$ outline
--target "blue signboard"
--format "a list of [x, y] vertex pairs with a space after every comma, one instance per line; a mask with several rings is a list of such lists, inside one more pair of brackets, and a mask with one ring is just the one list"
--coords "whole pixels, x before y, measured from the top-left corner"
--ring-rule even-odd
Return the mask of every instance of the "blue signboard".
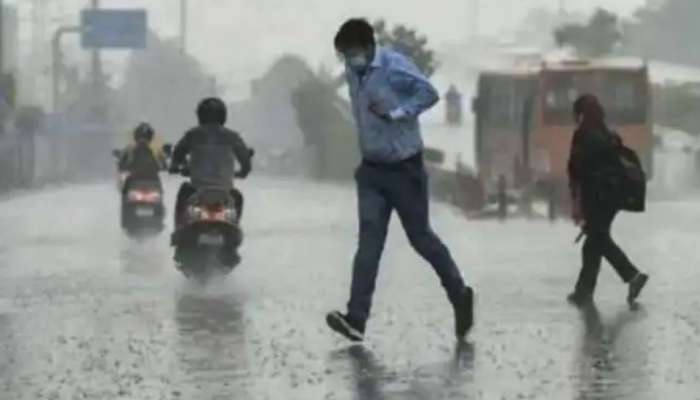
[[147, 14], [145, 10], [140, 9], [136, 10], [118, 9], [87, 9], [82, 11], [81, 17], [82, 21], [81, 28], [82, 26], [82, 46], [85, 48], [95, 49], [104, 48], [118, 48], [137, 49], [146, 47], [147, 27]]

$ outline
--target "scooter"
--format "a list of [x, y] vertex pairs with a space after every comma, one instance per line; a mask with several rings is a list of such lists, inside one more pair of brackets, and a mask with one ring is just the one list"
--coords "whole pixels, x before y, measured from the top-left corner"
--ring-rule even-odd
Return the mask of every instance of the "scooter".
[[[238, 251], [243, 236], [240, 224], [240, 217], [238, 213], [237, 200], [229, 189], [211, 187], [197, 190], [187, 201], [184, 214], [179, 217], [180, 223], [173, 234], [170, 242], [175, 248], [175, 258], [178, 268], [186, 277], [194, 279], [204, 284], [217, 275], [228, 275], [241, 261]], [[189, 171], [185, 167], [178, 172], [185, 177], [189, 176]]]
[[[129, 235], [154, 234], [161, 233], [165, 226], [164, 221], [166, 212], [163, 200], [163, 190], [160, 179], [155, 179], [146, 180], [133, 178], [126, 172], [121, 171], [119, 174], [119, 183], [118, 185], [121, 196], [121, 226]], [[118, 150], [113, 150], [113, 155], [118, 161], [121, 157], [122, 153]], [[165, 153], [169, 154], [171, 150], [171, 146], [167, 145], [164, 148]]]
[[126, 183], [127, 187], [122, 196], [121, 217], [121, 224], [123, 229], [131, 234], [143, 233], [150, 232], [157, 233], [161, 232], [164, 228], [165, 207], [163, 203], [163, 191], [160, 182], [138, 181], [133, 181], [127, 178]]

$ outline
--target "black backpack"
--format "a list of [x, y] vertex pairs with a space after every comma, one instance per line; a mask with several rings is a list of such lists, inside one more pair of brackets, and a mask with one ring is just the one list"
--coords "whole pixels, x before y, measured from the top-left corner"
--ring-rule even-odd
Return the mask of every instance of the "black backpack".
[[594, 171], [592, 175], [593, 189], [595, 193], [595, 198], [599, 205], [606, 205], [621, 210], [633, 212], [644, 212], [646, 203], [647, 179], [639, 158], [636, 152], [623, 144], [619, 135], [613, 131], [609, 131], [604, 135], [597, 136], [597, 139], [605, 139], [594, 142], [599, 146], [595, 152], [603, 151], [606, 155], [598, 160]]
[[617, 194], [618, 205], [621, 210], [633, 212], [645, 212], [646, 206], [647, 177], [639, 158], [636, 152], [630, 148], [620, 144], [617, 149], [621, 168], [620, 179], [618, 183]]

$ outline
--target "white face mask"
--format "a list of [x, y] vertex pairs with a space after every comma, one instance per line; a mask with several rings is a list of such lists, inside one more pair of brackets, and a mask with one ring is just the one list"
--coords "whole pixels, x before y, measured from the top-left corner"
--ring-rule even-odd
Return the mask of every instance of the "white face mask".
[[363, 49], [359, 48], [357, 49], [352, 49], [346, 53], [345, 58], [348, 66], [355, 71], [359, 72], [363, 72], [367, 69], [369, 65], [369, 61], [368, 52]]
[[367, 58], [364, 54], [358, 54], [354, 56], [349, 58], [348, 59], [348, 65], [354, 69], [366, 69], [367, 65], [368, 65]]

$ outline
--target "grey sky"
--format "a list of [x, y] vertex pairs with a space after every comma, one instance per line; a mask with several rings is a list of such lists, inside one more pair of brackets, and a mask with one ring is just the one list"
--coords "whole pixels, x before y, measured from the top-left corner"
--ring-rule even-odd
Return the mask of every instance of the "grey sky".
[[[332, 37], [339, 24], [347, 17], [354, 16], [385, 17], [391, 21], [409, 23], [427, 33], [433, 43], [461, 40], [471, 31], [471, 10], [469, 0], [438, 0], [434, 2], [423, 0], [190, 0], [190, 49], [204, 64], [232, 89], [245, 86], [248, 80], [260, 74], [276, 56], [286, 52], [299, 53], [316, 63], [333, 61]], [[559, 0], [479, 0], [481, 4], [480, 31], [490, 34], [497, 34], [516, 24], [531, 7], [558, 8]], [[177, 32], [179, 17], [179, 0], [102, 0], [102, 7], [148, 7], [152, 26], [166, 36], [174, 36]], [[626, 15], [642, 4], [645, 0], [589, 0], [581, 1], [567, 0], [567, 7], [573, 11], [589, 11], [600, 5]], [[88, 4], [89, 0], [61, 0], [65, 20], [69, 21], [77, 17], [72, 11]]]

